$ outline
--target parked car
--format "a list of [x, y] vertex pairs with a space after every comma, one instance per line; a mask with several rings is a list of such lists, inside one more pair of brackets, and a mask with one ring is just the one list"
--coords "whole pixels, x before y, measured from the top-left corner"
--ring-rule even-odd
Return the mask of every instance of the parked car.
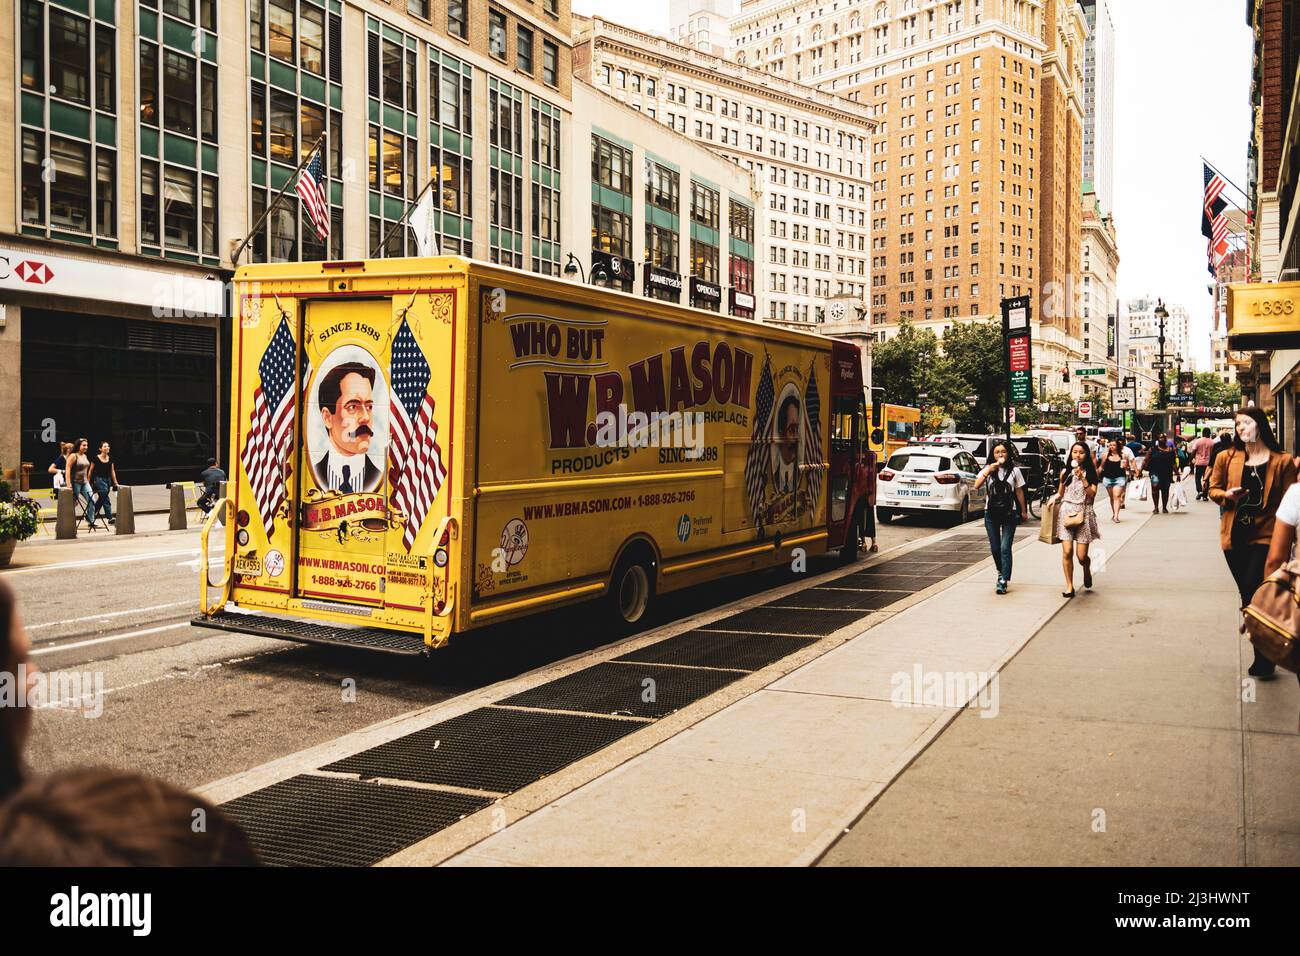
[[[1050, 491], [1055, 491], [1055, 484], [1066, 460], [1052, 439], [1032, 434], [1012, 435], [1012, 444], [1016, 451], [1016, 465], [1021, 468], [1026, 484], [1026, 502], [1033, 517], [1038, 517], [1045, 481]], [[970, 453], [981, 469], [987, 465], [993, 446], [1003, 437], [999, 435], [956, 434], [952, 435], [935, 436], [932, 440], [957, 443]], [[1072, 432], [1069, 441], [1073, 442]]]
[[985, 488], [975, 489], [974, 483], [982, 466], [957, 440], [913, 442], [891, 455], [878, 475], [877, 492], [877, 519], [886, 523], [897, 514], [947, 513], [956, 523], [964, 523], [975, 513], [984, 511], [986, 500]]

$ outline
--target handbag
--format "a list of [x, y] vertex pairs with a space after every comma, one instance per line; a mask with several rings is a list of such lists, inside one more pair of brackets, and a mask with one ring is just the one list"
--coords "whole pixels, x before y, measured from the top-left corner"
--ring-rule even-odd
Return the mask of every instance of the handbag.
[[1256, 650], [1275, 664], [1293, 672], [1300, 672], [1300, 640], [1296, 639], [1300, 631], [1300, 563], [1293, 559], [1285, 564], [1267, 578], [1256, 591], [1250, 604], [1243, 611], [1241, 630], [1245, 633]]
[[1079, 528], [1083, 525], [1085, 516], [1083, 511], [1067, 514], [1064, 518], [1062, 523], [1064, 528], [1069, 529]]
[[1143, 476], [1136, 479], [1133, 484], [1132, 492], [1134, 499], [1144, 501], [1148, 499], [1149, 487], [1149, 481], [1147, 477]]
[[1056, 520], [1059, 510], [1059, 500], [1054, 496], [1042, 505], [1039, 539], [1043, 543], [1058, 544], [1062, 541], [1055, 533]]

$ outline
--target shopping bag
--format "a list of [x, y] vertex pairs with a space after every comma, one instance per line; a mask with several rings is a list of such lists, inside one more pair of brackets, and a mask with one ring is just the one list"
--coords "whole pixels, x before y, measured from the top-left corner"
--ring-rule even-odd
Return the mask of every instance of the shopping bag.
[[1055, 533], [1056, 521], [1060, 505], [1058, 499], [1054, 496], [1043, 504], [1041, 510], [1041, 519], [1039, 541], [1050, 544], [1059, 544], [1061, 540]]
[[1134, 480], [1129, 491], [1136, 500], [1144, 501], [1148, 499], [1149, 485], [1149, 479], [1144, 476]]
[[1170, 497], [1172, 506], [1176, 509], [1180, 509], [1188, 506], [1188, 500], [1183, 482], [1179, 481], [1174, 483], [1172, 488]]

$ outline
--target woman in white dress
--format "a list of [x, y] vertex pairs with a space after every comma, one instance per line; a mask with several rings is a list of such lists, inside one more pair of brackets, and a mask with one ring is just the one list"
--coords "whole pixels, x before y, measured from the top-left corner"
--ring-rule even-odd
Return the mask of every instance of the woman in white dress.
[[1063, 542], [1062, 567], [1068, 591], [1062, 591], [1063, 597], [1072, 598], [1075, 593], [1073, 579], [1073, 561], [1076, 556], [1083, 571], [1083, 582], [1086, 589], [1092, 589], [1091, 560], [1088, 553], [1091, 542], [1101, 537], [1093, 504], [1099, 484], [1096, 466], [1089, 448], [1084, 442], [1075, 442], [1070, 451], [1070, 463], [1062, 472], [1058, 485], [1059, 508], [1056, 516], [1055, 535]]

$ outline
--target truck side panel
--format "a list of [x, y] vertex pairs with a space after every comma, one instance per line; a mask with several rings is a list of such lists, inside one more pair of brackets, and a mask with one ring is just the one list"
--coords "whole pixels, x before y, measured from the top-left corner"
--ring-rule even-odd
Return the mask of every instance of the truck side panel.
[[784, 539], [825, 528], [831, 344], [682, 310], [635, 306], [608, 294], [584, 305], [582, 291], [561, 297], [539, 285], [500, 284], [487, 277], [476, 301], [479, 337], [472, 594], [477, 606], [568, 585], [591, 597], [599, 592], [619, 552], [632, 541], [643, 540], [666, 566], [705, 554], [737, 551], [780, 534]]

